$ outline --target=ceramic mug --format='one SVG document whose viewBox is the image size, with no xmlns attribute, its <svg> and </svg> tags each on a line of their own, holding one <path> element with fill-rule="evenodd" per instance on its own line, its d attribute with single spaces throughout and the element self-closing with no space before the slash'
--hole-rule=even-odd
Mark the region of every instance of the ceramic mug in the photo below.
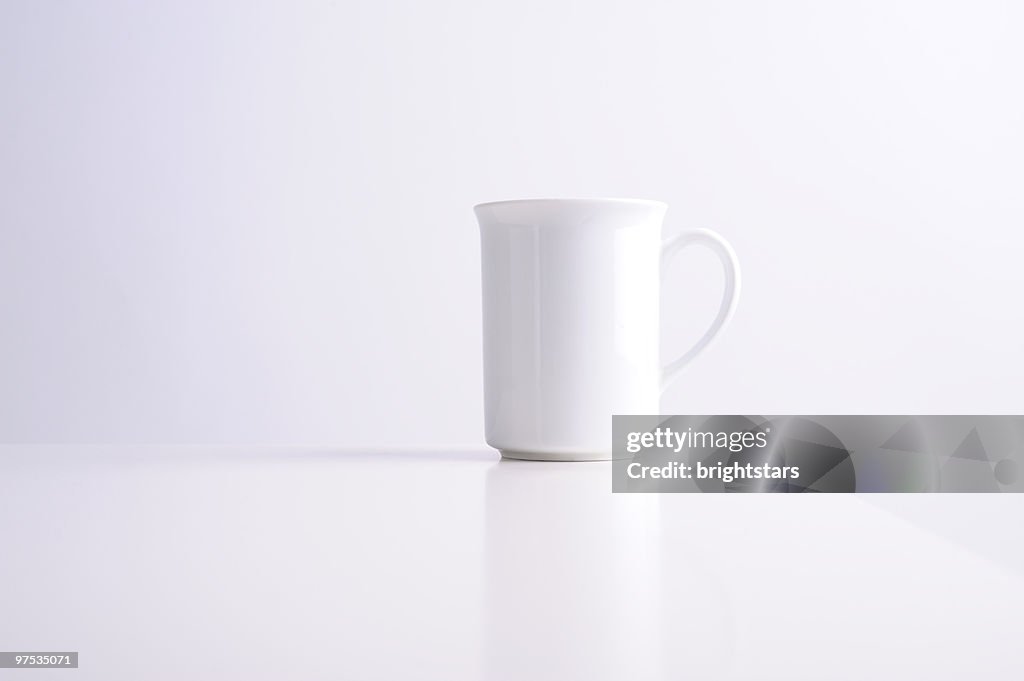
<svg viewBox="0 0 1024 681">
<path fill-rule="evenodd" d="M 734 314 L 740 287 L 739 266 L 733 249 L 722 237 L 706 229 L 687 230 L 662 243 L 661 230 L 667 205 L 658 201 L 607 198 L 514 200 L 479 204 L 474 209 L 480 226 L 482 253 L 485 440 L 506 458 L 572 461 L 611 459 L 612 414 L 659 414 L 661 393 L 691 360 L 707 347 Z M 689 245 L 703 245 L 718 255 L 725 269 L 724 295 L 717 315 L 708 331 L 686 352 L 662 368 L 659 353 L 661 268 L 668 259 Z"/>
</svg>

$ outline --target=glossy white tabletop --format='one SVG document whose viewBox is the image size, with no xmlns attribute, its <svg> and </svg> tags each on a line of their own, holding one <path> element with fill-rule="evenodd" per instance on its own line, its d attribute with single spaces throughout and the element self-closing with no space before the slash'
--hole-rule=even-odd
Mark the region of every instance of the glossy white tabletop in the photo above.
<svg viewBox="0 0 1024 681">
<path fill-rule="evenodd" d="M 1024 623 L 1024 497 L 1017 495 L 612 495 L 608 465 L 501 462 L 492 451 L 345 451 L 322 448 L 3 446 L 0 454 L 0 650 L 80 651 L 79 670 L 0 670 L 0 679 L 435 679 L 860 678 L 1020 678 L 1024 664 L 1018 655 Z"/>
</svg>

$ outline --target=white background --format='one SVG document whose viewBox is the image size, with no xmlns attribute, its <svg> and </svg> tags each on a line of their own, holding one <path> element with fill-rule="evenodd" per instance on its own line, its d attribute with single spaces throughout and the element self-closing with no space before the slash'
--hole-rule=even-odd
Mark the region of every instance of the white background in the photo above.
<svg viewBox="0 0 1024 681">
<path fill-rule="evenodd" d="M 1024 266 L 1024 88 L 1024 9 L 1012 2 L 469 2 L 71 2 L 6 0 L 0 4 L 0 440 L 18 442 L 259 442 L 363 445 L 470 444 L 482 442 L 478 234 L 471 207 L 476 201 L 529 196 L 633 196 L 670 202 L 667 231 L 695 225 L 715 228 L 733 242 L 744 265 L 745 288 L 736 319 L 723 337 L 666 396 L 662 410 L 672 413 L 1020 413 L 1024 407 Z M 713 316 L 721 283 L 711 255 L 682 257 L 664 302 L 666 354 L 696 337 Z"/>
</svg>

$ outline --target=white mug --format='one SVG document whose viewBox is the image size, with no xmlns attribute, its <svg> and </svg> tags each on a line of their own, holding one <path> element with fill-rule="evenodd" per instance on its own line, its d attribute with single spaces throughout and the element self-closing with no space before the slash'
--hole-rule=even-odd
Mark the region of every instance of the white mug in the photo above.
<svg viewBox="0 0 1024 681">
<path fill-rule="evenodd" d="M 716 233 L 704 229 L 686 230 L 662 244 L 662 220 L 668 205 L 655 201 L 627 199 L 543 199 L 502 201 L 477 205 L 474 209 L 480 226 L 482 251 L 485 440 L 506 458 L 573 461 L 611 459 L 612 414 L 660 414 L 660 396 L 669 382 L 718 335 L 735 311 L 740 285 L 739 265 L 732 247 Z M 726 273 L 723 300 L 713 324 L 692 348 L 662 368 L 659 357 L 661 268 L 670 257 L 692 243 L 708 247 L 720 257 Z"/>
</svg>

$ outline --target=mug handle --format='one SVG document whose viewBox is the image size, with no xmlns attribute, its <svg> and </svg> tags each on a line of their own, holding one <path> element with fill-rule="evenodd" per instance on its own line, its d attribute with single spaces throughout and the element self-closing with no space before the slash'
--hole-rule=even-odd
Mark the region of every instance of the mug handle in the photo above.
<svg viewBox="0 0 1024 681">
<path fill-rule="evenodd" d="M 690 229 L 668 239 L 663 245 L 661 259 L 662 273 L 671 259 L 682 250 L 691 245 L 701 245 L 707 247 L 717 255 L 721 261 L 725 271 L 725 282 L 722 300 L 718 313 L 710 327 L 697 342 L 694 346 L 664 367 L 661 374 L 661 388 L 662 392 L 680 375 L 684 367 L 705 349 L 731 319 L 737 306 L 741 282 L 739 262 L 731 245 L 717 233 L 707 229 Z"/>
</svg>

